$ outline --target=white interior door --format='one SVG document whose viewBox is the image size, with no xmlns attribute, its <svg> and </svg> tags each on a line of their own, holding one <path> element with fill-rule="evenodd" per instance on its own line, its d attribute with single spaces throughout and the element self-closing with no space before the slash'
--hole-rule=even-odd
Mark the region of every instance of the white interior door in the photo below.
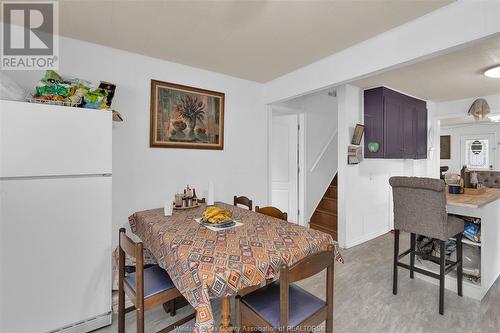
<svg viewBox="0 0 500 333">
<path fill-rule="evenodd" d="M 271 160 L 272 164 L 271 175 L 272 183 L 271 204 L 288 214 L 288 221 L 297 223 L 298 219 L 298 115 L 277 115 L 272 117 L 272 139 L 271 148 L 272 156 Z"/>
<path fill-rule="evenodd" d="M 479 134 L 475 135 L 467 135 L 461 136 L 461 141 L 460 145 L 461 153 L 461 165 L 467 165 L 468 169 L 475 170 L 495 170 L 496 166 L 496 143 L 494 134 Z"/>
</svg>

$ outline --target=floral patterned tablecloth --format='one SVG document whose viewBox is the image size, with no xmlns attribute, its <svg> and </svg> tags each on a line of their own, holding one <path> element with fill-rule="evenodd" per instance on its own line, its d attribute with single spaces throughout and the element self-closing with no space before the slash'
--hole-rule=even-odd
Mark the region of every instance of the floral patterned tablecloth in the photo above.
<svg viewBox="0 0 500 333">
<path fill-rule="evenodd" d="M 265 283 L 266 279 L 273 279 L 278 277 L 280 267 L 282 263 L 289 265 L 309 255 L 327 248 L 330 243 L 335 245 L 336 260 L 342 263 L 342 258 L 337 248 L 337 244 L 328 234 L 244 209 L 218 202 L 216 206 L 231 210 L 235 220 L 242 222 L 242 226 L 214 232 L 197 223 L 194 219 L 202 216 L 205 204 L 193 209 L 174 211 L 173 215 L 166 217 L 162 208 L 138 212 L 128 218 L 133 231 L 158 260 L 159 265 L 167 271 L 177 288 L 197 311 L 195 329 L 199 332 L 212 332 L 215 323 L 210 299 L 234 295 L 244 288 Z"/>
</svg>

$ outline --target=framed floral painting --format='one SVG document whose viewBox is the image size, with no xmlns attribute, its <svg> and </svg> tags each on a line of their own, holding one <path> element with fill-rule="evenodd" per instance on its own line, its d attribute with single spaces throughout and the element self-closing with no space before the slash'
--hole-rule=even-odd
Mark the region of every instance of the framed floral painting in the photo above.
<svg viewBox="0 0 500 333">
<path fill-rule="evenodd" d="M 184 148 L 195 149 L 209 149 L 222 150 L 224 138 L 224 93 L 212 91 L 155 80 L 151 80 L 151 113 L 150 136 L 150 147 Z"/>
</svg>

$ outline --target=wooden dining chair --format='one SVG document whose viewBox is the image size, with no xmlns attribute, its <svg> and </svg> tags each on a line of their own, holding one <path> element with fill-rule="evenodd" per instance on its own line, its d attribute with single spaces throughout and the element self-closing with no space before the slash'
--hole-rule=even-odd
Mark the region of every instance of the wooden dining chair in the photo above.
<svg viewBox="0 0 500 333">
<path fill-rule="evenodd" d="M 237 327 L 245 332 L 249 327 L 254 327 L 262 331 L 280 332 L 285 331 L 314 331 L 314 327 L 326 320 L 326 333 L 333 333 L 333 301 L 334 279 L 334 250 L 333 245 L 329 245 L 326 251 L 319 252 L 300 260 L 289 267 L 282 265 L 280 271 L 280 280 L 244 296 L 236 296 Z M 326 302 L 301 288 L 293 283 L 312 276 L 324 270 L 327 269 L 326 290 Z"/>
<path fill-rule="evenodd" d="M 239 204 L 248 207 L 248 209 L 251 211 L 253 207 L 253 205 L 252 200 L 245 196 L 234 196 L 233 201 L 234 206 L 236 206 Z"/>
<path fill-rule="evenodd" d="M 125 293 L 134 305 L 136 311 L 137 333 L 144 333 L 144 311 L 154 307 L 174 300 L 182 295 L 174 285 L 167 272 L 158 266 L 154 266 L 144 269 L 143 260 L 144 245 L 140 242 L 136 243 L 126 235 L 125 227 L 119 230 L 119 302 L 118 325 L 118 333 L 125 333 L 125 313 L 128 312 L 125 308 Z M 179 320 L 157 333 L 165 333 L 171 331 L 195 317 L 194 313 Z M 134 273 L 125 274 L 125 254 L 134 257 L 136 261 L 136 269 Z"/>
<path fill-rule="evenodd" d="M 257 206 L 256 205 L 255 210 L 258 214 L 259 213 L 273 217 L 287 221 L 287 213 L 285 212 L 283 212 L 277 208 L 271 206 L 259 208 L 261 207 Z"/>
</svg>

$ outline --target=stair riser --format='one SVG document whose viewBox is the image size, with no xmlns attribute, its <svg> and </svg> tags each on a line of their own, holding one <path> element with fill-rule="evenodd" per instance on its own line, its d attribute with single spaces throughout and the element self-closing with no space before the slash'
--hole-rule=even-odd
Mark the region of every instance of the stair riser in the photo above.
<svg viewBox="0 0 500 333">
<path fill-rule="evenodd" d="M 320 225 L 317 225 L 311 222 L 310 225 L 311 228 L 317 230 L 330 234 L 334 240 L 338 240 L 337 237 L 337 231 L 326 228 Z"/>
<path fill-rule="evenodd" d="M 331 211 L 331 212 L 336 214 L 337 212 L 337 200 L 330 200 L 322 199 L 318 207 L 319 209 Z"/>
<path fill-rule="evenodd" d="M 324 196 L 331 198 L 333 198 L 337 199 L 337 192 L 336 187 L 328 187 L 327 191 L 326 191 Z"/>
<path fill-rule="evenodd" d="M 321 212 L 316 211 L 313 215 L 311 219 L 311 223 L 316 224 L 322 226 L 331 230 L 337 230 L 337 216 L 335 215 L 326 214 Z"/>
<path fill-rule="evenodd" d="M 310 228 L 318 230 L 330 234 L 334 240 L 337 240 L 337 205 L 338 207 L 337 198 L 337 176 L 335 176 L 331 184 L 326 191 L 316 210 L 313 214 L 310 221 Z"/>
</svg>

